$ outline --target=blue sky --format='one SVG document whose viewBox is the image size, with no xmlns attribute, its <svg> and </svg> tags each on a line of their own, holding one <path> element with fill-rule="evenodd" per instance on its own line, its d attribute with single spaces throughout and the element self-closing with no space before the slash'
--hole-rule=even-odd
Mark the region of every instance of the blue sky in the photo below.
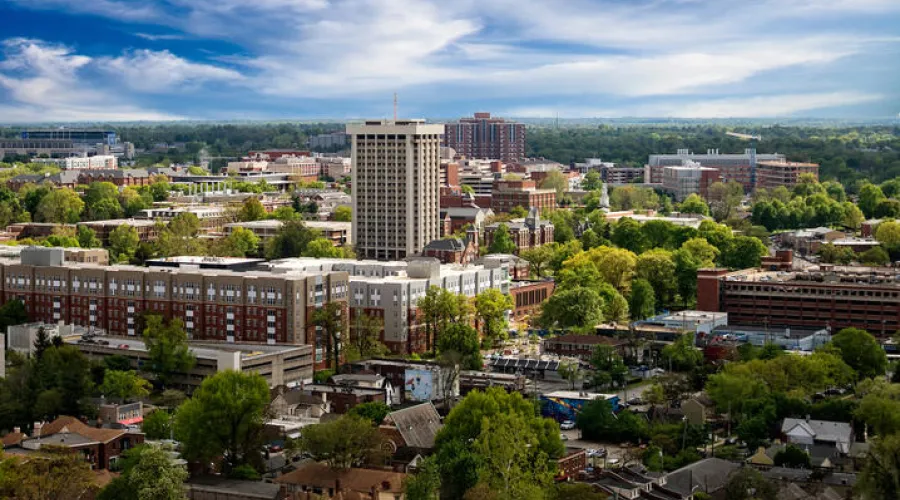
<svg viewBox="0 0 900 500">
<path fill-rule="evenodd" d="M 39 121 L 114 121 L 192 119 L 233 120 L 385 117 L 392 113 L 392 93 L 398 92 L 402 116 L 454 117 L 482 110 L 518 117 L 807 117 L 874 118 L 897 117 L 900 112 L 900 0 L 231 0 L 0 0 L 0 123 Z"/>
</svg>

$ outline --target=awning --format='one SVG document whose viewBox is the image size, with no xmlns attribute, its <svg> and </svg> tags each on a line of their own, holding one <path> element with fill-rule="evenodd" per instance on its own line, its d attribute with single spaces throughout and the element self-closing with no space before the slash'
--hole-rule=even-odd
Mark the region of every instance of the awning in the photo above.
<svg viewBox="0 0 900 500">
<path fill-rule="evenodd" d="M 117 422 L 120 424 L 127 425 L 131 425 L 135 424 L 140 423 L 144 420 L 142 416 L 141 417 L 137 417 L 126 419 L 124 419 Z"/>
</svg>

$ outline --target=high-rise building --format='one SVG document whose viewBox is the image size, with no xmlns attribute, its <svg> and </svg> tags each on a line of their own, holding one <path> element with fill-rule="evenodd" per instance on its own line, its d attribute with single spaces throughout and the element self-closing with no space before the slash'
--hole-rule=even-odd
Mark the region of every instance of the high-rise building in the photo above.
<svg viewBox="0 0 900 500">
<path fill-rule="evenodd" d="M 359 257 L 383 260 L 402 259 L 420 252 L 431 241 L 440 237 L 439 203 L 440 187 L 440 149 L 444 126 L 425 124 L 423 120 L 384 121 L 347 125 L 347 133 L 351 135 L 352 151 L 352 192 L 353 204 L 352 237 Z"/>
<path fill-rule="evenodd" d="M 525 157 L 525 144 L 526 134 L 525 125 L 521 123 L 509 122 L 501 118 L 492 118 L 490 113 L 475 113 L 474 118 L 463 118 L 454 123 L 445 124 L 445 145 L 455 150 L 457 154 L 468 158 L 493 159 L 511 162 L 520 160 Z"/>
</svg>

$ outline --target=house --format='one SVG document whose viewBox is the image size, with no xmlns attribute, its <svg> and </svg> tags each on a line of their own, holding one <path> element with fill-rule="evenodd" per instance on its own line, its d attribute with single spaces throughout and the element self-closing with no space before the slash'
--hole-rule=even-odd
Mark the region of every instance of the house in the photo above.
<svg viewBox="0 0 900 500">
<path fill-rule="evenodd" d="M 330 402 L 332 413 L 344 414 L 357 405 L 369 402 L 378 402 L 385 403 L 386 395 L 383 389 L 333 384 L 308 384 L 303 387 L 310 394 L 315 397 L 321 398 Z"/>
<path fill-rule="evenodd" d="M 189 500 L 282 500 L 285 496 L 280 485 L 258 481 L 238 480 L 217 476 L 204 476 L 192 478 L 185 484 L 185 497 Z"/>
<path fill-rule="evenodd" d="M 334 469 L 319 463 L 307 462 L 295 470 L 274 479 L 274 482 L 280 485 L 284 494 L 290 499 L 305 499 L 304 493 L 313 493 L 326 499 L 393 500 L 403 500 L 405 496 L 403 484 L 408 474 L 389 471 L 357 468 L 343 469 Z"/>
<path fill-rule="evenodd" d="M 806 452 L 810 459 L 810 464 L 813 468 L 824 469 L 842 469 L 849 461 L 845 458 L 841 457 L 837 449 L 830 445 L 794 445 Z M 755 454 L 748 458 L 747 462 L 753 465 L 764 467 L 772 467 L 776 465 L 775 458 L 778 453 L 786 449 L 786 444 L 779 443 L 772 446 L 767 449 L 760 447 Z"/>
<path fill-rule="evenodd" d="M 826 486 L 819 491 L 816 486 L 805 486 L 810 491 L 807 491 L 796 483 L 791 482 L 780 488 L 777 495 L 777 500 L 843 500 L 845 497 L 841 495 L 831 488 Z"/>
<path fill-rule="evenodd" d="M 714 414 L 714 405 L 711 399 L 706 394 L 702 394 L 690 398 L 683 402 L 681 407 L 688 422 L 692 425 L 704 425 L 709 417 Z"/>
<path fill-rule="evenodd" d="M 342 374 L 331 376 L 330 382 L 341 386 L 358 387 L 383 390 L 385 394 L 385 404 L 389 406 L 400 403 L 399 388 L 393 386 L 390 380 L 384 376 L 373 373 L 355 373 L 351 374 Z"/>
<path fill-rule="evenodd" d="M 693 463 L 669 473 L 666 479 L 668 488 L 688 497 L 699 491 L 712 495 L 724 489 L 729 477 L 740 466 L 734 463 L 717 458 L 708 458 Z"/>
<path fill-rule="evenodd" d="M 386 416 L 379 429 L 387 438 L 393 453 L 404 448 L 411 448 L 421 452 L 427 452 L 433 449 L 436 436 L 442 425 L 440 416 L 431 401 L 392 412 Z"/>
<path fill-rule="evenodd" d="M 582 448 L 567 447 L 563 456 L 557 459 L 557 465 L 558 473 L 557 478 L 565 478 L 574 477 L 577 473 L 586 469 L 587 465 L 587 457 L 586 450 Z"/>
<path fill-rule="evenodd" d="M 82 453 L 92 469 L 108 470 L 118 459 L 123 452 L 144 442 L 144 434 L 129 430 L 91 427 L 71 416 L 61 416 L 52 422 L 45 424 L 36 422 L 32 437 L 23 437 L 16 443 L 5 450 L 10 453 L 27 454 L 38 451 L 45 446 L 64 446 Z"/>
<path fill-rule="evenodd" d="M 425 246 L 422 252 L 423 256 L 437 258 L 442 264 L 471 264 L 478 256 L 479 249 L 477 232 L 473 230 L 466 231 L 466 239 L 454 238 L 449 238 L 437 239 L 430 242 Z"/>
<path fill-rule="evenodd" d="M 781 430 L 789 443 L 805 445 L 828 444 L 836 448 L 842 454 L 848 454 L 855 438 L 850 423 L 807 419 L 786 418 L 783 422 Z"/>
<path fill-rule="evenodd" d="M 314 396 L 301 390 L 284 391 L 283 388 L 279 388 L 274 391 L 275 394 L 270 403 L 269 408 L 272 414 L 277 418 L 301 417 L 318 419 L 323 415 L 331 412 L 331 407 L 330 403 L 327 399 L 321 396 Z"/>
</svg>

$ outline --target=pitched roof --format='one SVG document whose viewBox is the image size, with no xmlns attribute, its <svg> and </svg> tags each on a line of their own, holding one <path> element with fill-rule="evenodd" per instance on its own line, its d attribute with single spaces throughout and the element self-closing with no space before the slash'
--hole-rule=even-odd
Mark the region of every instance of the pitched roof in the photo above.
<svg viewBox="0 0 900 500">
<path fill-rule="evenodd" d="M 813 497 L 795 483 L 788 483 L 786 486 L 780 489 L 777 495 L 777 500 L 808 500 Z"/>
<path fill-rule="evenodd" d="M 723 488 L 727 482 L 730 474 L 739 467 L 737 464 L 717 458 L 707 458 L 678 469 L 667 475 L 666 480 L 667 488 L 688 496 L 693 493 L 695 486 L 700 492 L 713 493 Z"/>
<path fill-rule="evenodd" d="M 457 238 L 448 238 L 446 239 L 437 239 L 430 242 L 425 246 L 425 250 L 452 251 L 461 251 L 465 250 L 465 246 L 461 240 Z"/>
<path fill-rule="evenodd" d="M 819 441 L 842 443 L 846 444 L 848 450 L 851 440 L 852 432 L 852 428 L 849 423 L 818 420 L 810 420 L 791 418 L 787 418 L 783 421 L 782 428 L 782 432 L 787 433 L 797 427 L 799 427 Z"/>
<path fill-rule="evenodd" d="M 398 494 L 403 492 L 403 483 L 408 474 L 380 470 L 356 468 L 346 469 L 334 469 L 319 463 L 311 462 L 301 466 L 297 469 L 274 479 L 276 483 L 299 485 L 322 488 L 334 488 L 338 480 L 342 489 L 348 489 L 355 492 L 368 493 L 373 487 L 377 491 L 381 491 Z"/>
<path fill-rule="evenodd" d="M 115 439 L 127 433 L 128 431 L 121 429 L 94 428 L 87 425 L 75 418 L 70 416 L 60 416 L 59 418 L 43 426 L 39 433 L 35 433 L 35 437 L 39 437 L 50 436 L 59 433 L 66 433 L 77 434 L 81 436 L 97 442 L 106 443 Z"/>
<path fill-rule="evenodd" d="M 2 446 L 4 448 L 18 445 L 22 440 L 27 438 L 27 435 L 21 432 L 11 432 L 0 438 L 0 443 Z"/>
<path fill-rule="evenodd" d="M 392 412 L 385 417 L 385 424 L 393 424 L 401 434 L 407 446 L 424 449 L 433 448 L 436 435 L 442 426 L 440 416 L 432 403 L 429 402 Z"/>
</svg>

